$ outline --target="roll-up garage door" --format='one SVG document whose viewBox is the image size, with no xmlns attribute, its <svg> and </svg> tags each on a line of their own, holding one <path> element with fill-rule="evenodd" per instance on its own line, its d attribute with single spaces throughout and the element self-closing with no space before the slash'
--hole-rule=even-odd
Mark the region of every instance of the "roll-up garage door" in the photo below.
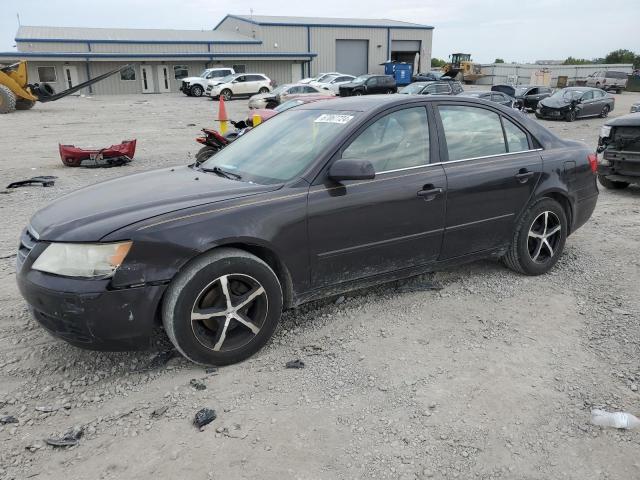
<svg viewBox="0 0 640 480">
<path fill-rule="evenodd" d="M 336 71 L 347 74 L 355 75 L 359 75 L 368 73 L 368 40 L 336 40 Z"/>
</svg>

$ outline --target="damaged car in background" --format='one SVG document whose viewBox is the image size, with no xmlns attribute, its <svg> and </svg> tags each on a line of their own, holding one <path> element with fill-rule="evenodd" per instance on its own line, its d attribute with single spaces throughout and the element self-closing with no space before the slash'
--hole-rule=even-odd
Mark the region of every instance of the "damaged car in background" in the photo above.
<svg viewBox="0 0 640 480">
<path fill-rule="evenodd" d="M 569 87 L 556 91 L 553 95 L 538 102 L 538 106 L 535 112 L 536 117 L 540 119 L 556 119 L 571 122 L 579 118 L 592 117 L 598 116 L 604 118 L 614 109 L 615 101 L 613 97 L 601 89 L 586 87 Z"/>
<path fill-rule="evenodd" d="M 606 189 L 622 189 L 627 187 L 631 184 L 640 184 L 640 113 L 635 113 L 609 120 L 602 126 L 598 143 L 598 180 Z"/>
<path fill-rule="evenodd" d="M 316 101 L 284 111 L 244 134 L 204 163 L 148 171 L 106 181 L 62 196 L 36 213 L 21 234 L 16 264 L 18 287 L 36 320 L 52 334 L 80 347 L 105 350 L 125 350 L 150 346 L 154 330 L 161 325 L 176 349 L 195 363 L 221 365 L 239 362 L 257 352 L 271 337 L 285 309 L 343 292 L 483 258 L 501 259 L 508 268 L 525 275 L 541 275 L 552 269 L 560 257 L 568 237 L 588 220 L 597 204 L 596 156 L 582 143 L 562 139 L 514 109 L 471 98 L 418 95 L 381 95 Z"/>
</svg>

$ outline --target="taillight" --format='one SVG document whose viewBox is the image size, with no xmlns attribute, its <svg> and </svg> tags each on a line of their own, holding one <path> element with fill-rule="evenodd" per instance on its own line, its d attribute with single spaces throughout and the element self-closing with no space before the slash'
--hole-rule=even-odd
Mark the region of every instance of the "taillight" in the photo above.
<svg viewBox="0 0 640 480">
<path fill-rule="evenodd" d="M 587 156 L 590 166 L 592 172 L 595 173 L 597 172 L 597 155 L 594 153 L 592 153 Z"/>
</svg>

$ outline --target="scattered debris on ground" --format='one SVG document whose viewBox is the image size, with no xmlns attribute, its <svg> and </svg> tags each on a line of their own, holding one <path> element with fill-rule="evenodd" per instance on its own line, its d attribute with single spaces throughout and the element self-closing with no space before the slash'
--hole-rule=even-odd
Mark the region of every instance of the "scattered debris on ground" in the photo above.
<svg viewBox="0 0 640 480">
<path fill-rule="evenodd" d="M 305 363 L 301 360 L 299 359 L 295 359 L 297 360 L 288 361 L 285 365 L 286 368 L 291 369 L 301 369 L 305 367 Z"/>
<path fill-rule="evenodd" d="M 214 409 L 204 408 L 197 412 L 194 419 L 194 423 L 197 427 L 201 429 L 210 423 L 218 417 Z"/>
</svg>

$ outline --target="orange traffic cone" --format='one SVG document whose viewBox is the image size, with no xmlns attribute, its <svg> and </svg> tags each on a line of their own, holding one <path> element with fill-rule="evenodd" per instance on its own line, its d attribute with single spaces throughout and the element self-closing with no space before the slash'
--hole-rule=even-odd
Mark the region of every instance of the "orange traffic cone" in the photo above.
<svg viewBox="0 0 640 480">
<path fill-rule="evenodd" d="M 226 132 L 228 127 L 228 118 L 224 101 L 224 98 L 221 96 L 219 100 L 219 104 L 218 119 L 216 120 L 220 122 L 220 131 L 223 136 Z"/>
</svg>

